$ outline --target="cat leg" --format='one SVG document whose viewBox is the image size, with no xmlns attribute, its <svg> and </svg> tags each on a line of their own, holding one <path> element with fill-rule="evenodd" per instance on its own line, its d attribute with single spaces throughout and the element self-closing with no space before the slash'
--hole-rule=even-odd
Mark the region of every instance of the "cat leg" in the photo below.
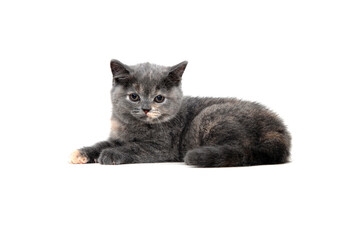
<svg viewBox="0 0 360 240">
<path fill-rule="evenodd" d="M 179 162 L 180 160 L 176 157 L 177 155 L 172 152 L 162 144 L 160 144 L 157 142 L 127 142 L 120 146 L 113 147 L 104 149 L 99 156 L 98 161 L 100 164 L 111 165 L 125 164 L 134 163 L 144 163 L 167 162 Z"/>
<path fill-rule="evenodd" d="M 274 164 L 285 163 L 289 161 L 290 152 L 291 144 L 291 138 L 289 133 L 285 129 L 280 131 L 270 131 L 264 134 L 260 139 L 258 143 L 252 150 L 252 154 L 256 164 Z"/>
<path fill-rule="evenodd" d="M 237 145 L 224 145 L 200 146 L 188 151 L 185 156 L 184 160 L 186 164 L 202 167 L 220 167 L 243 166 L 270 164 L 279 164 L 288 162 L 288 160 L 290 153 L 290 141 L 291 143 L 290 135 L 285 131 L 270 131 L 262 136 L 256 144 L 251 144 L 237 143 Z"/>
<path fill-rule="evenodd" d="M 93 163 L 97 162 L 97 158 L 98 158 L 102 150 L 114 146 L 114 143 L 112 143 L 108 141 L 103 141 L 92 145 L 94 146 L 85 147 L 76 150 L 72 153 L 70 163 L 75 164 Z"/>
<path fill-rule="evenodd" d="M 194 119 L 186 137 L 187 141 L 187 151 L 184 158 L 186 164 L 202 167 L 216 167 L 247 166 L 265 164 L 274 164 L 287 162 L 289 155 L 291 138 L 284 125 L 272 115 L 263 110 L 256 112 L 253 110 L 246 110 L 246 107 L 231 106 L 230 104 L 219 104 L 206 108 Z"/>
<path fill-rule="evenodd" d="M 99 164 L 110 165 L 116 165 L 129 163 L 133 163 L 138 161 L 137 150 L 133 149 L 133 150 L 127 147 L 116 147 L 112 148 L 104 149 L 101 153 L 98 159 Z"/>
<path fill-rule="evenodd" d="M 199 147 L 188 151 L 184 158 L 184 162 L 189 165 L 200 167 L 225 167 L 246 166 L 270 164 L 279 164 L 288 162 L 289 154 L 290 156 L 289 149 L 290 147 L 285 136 L 278 133 L 276 134 L 272 132 L 268 134 L 267 138 L 261 140 L 256 146 L 250 147 L 233 146 L 227 145 L 203 146 Z"/>
</svg>

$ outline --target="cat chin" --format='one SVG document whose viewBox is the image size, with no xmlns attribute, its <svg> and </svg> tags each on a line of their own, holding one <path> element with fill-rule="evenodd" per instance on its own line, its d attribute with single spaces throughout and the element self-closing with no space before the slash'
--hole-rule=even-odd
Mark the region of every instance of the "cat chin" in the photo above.
<svg viewBox="0 0 360 240">
<path fill-rule="evenodd" d="M 150 117 L 146 117 L 146 118 L 141 119 L 142 121 L 147 123 L 154 124 L 160 123 L 162 122 L 159 117 L 152 117 L 154 118 Z"/>
<path fill-rule="evenodd" d="M 169 121 L 172 118 L 170 117 L 163 117 L 159 116 L 161 117 L 152 117 L 154 118 L 148 117 L 141 117 L 139 120 L 148 124 L 157 124 Z"/>
</svg>

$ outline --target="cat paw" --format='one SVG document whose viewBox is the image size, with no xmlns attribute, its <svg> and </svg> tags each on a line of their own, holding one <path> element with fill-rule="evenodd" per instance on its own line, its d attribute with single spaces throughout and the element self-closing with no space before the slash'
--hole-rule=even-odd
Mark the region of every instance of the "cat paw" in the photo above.
<svg viewBox="0 0 360 240">
<path fill-rule="evenodd" d="M 122 163 L 122 155 L 119 154 L 111 150 L 103 150 L 100 155 L 98 159 L 97 160 L 98 163 L 106 165 L 117 165 Z"/>
<path fill-rule="evenodd" d="M 88 162 L 90 160 L 85 156 L 78 150 L 77 150 L 75 151 L 71 154 L 70 163 L 73 164 L 83 164 Z"/>
<path fill-rule="evenodd" d="M 185 164 L 198 167 L 213 167 L 220 166 L 221 164 L 221 156 L 219 152 L 218 148 L 212 147 L 202 147 L 194 149 L 188 151 L 185 156 L 184 159 Z"/>
<path fill-rule="evenodd" d="M 184 158 L 184 160 L 185 164 L 195 166 L 199 165 L 199 162 L 202 162 L 200 161 L 205 160 L 206 157 L 203 156 L 205 155 L 204 152 L 200 149 L 196 149 L 188 151 Z"/>
</svg>

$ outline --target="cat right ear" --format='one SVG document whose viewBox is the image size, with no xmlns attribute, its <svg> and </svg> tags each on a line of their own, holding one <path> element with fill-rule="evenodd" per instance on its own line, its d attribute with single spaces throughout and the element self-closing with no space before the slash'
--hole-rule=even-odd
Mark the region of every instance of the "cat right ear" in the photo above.
<svg viewBox="0 0 360 240">
<path fill-rule="evenodd" d="M 121 83 L 125 84 L 128 81 L 130 73 L 130 67 L 129 67 L 126 65 L 115 59 L 112 59 L 110 63 L 111 70 L 113 75 L 113 85 L 118 84 L 116 83 L 123 84 Z"/>
</svg>

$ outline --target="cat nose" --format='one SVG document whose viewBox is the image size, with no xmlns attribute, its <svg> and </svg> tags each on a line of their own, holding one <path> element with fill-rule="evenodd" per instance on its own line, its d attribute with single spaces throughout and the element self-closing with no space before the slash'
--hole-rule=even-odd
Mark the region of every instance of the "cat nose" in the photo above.
<svg viewBox="0 0 360 240">
<path fill-rule="evenodd" d="M 146 115 L 151 109 L 144 109 L 143 107 L 142 111 L 143 110 Z"/>
</svg>

